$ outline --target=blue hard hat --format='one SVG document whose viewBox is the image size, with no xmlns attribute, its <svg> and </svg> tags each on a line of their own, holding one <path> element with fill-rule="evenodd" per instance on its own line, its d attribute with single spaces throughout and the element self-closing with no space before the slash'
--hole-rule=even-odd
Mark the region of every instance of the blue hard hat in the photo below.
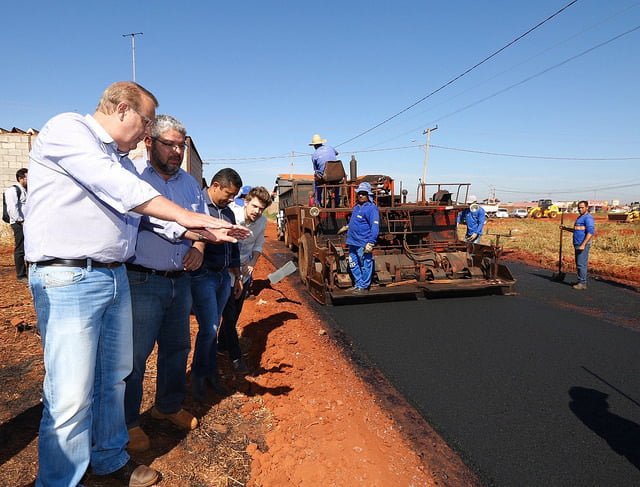
<svg viewBox="0 0 640 487">
<path fill-rule="evenodd" d="M 368 182 L 361 182 L 357 188 L 356 189 L 356 194 L 360 192 L 366 192 L 371 196 L 373 196 L 373 194 L 371 186 Z"/>
<path fill-rule="evenodd" d="M 251 191 L 252 187 L 253 186 L 247 185 L 246 185 L 241 188 L 240 192 L 236 198 L 234 200 L 237 205 L 242 206 L 244 205 L 245 196 Z"/>
</svg>

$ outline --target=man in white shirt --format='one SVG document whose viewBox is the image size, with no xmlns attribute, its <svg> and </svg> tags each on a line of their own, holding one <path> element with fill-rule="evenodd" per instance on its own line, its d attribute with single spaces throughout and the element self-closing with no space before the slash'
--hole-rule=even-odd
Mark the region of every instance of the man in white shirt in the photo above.
<svg viewBox="0 0 640 487">
<path fill-rule="evenodd" d="M 24 223 L 24 207 L 26 203 L 27 195 L 27 177 L 28 169 L 22 168 L 16 172 L 16 177 L 17 183 L 9 187 L 4 193 L 4 200 L 11 227 L 14 234 L 14 260 L 17 279 L 19 282 L 28 283 L 27 271 L 25 261 L 23 225 Z"/>
<path fill-rule="evenodd" d="M 256 187 L 250 189 L 246 195 L 243 207 L 233 203 L 229 205 L 236 217 L 236 223 L 249 229 L 252 233 L 248 238 L 239 243 L 240 249 L 241 277 L 243 281 L 242 292 L 237 295 L 232 294 L 229 298 L 223 312 L 218 338 L 218 350 L 227 352 L 236 372 L 243 375 L 249 372 L 247 365 L 243 362 L 236 326 L 245 299 L 248 295 L 253 274 L 257 262 L 262 253 L 267 220 L 263 213 L 266 208 L 272 203 L 271 195 L 265 187 Z"/>
<path fill-rule="evenodd" d="M 128 438 L 124 414 L 125 379 L 132 370 L 132 317 L 129 282 L 124 264 L 135 252 L 140 214 L 175 222 L 195 232 L 192 238 L 234 242 L 248 234 L 245 230 L 204 214 L 191 212 L 170 201 L 139 177 L 127 155 L 150 130 L 158 103 L 153 94 L 135 82 L 117 82 L 105 90 L 94 114 L 64 113 L 53 118 L 42 128 L 30 154 L 29 188 L 24 229 L 26 259 L 29 263 L 29 284 L 35 307 L 44 353 L 43 413 L 39 433 L 39 467 L 35 485 L 39 487 L 77 486 L 90 463 L 94 475 L 107 475 L 130 487 L 150 487 L 159 480 L 159 472 L 133 461 L 125 450 Z"/>
</svg>

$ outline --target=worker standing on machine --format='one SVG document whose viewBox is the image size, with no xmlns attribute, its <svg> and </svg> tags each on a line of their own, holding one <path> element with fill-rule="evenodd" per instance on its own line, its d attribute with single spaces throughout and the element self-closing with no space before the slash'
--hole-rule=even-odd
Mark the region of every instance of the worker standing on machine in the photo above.
<svg viewBox="0 0 640 487">
<path fill-rule="evenodd" d="M 370 183 L 363 182 L 356 188 L 356 202 L 348 225 L 346 242 L 349 247 L 349 267 L 354 280 L 353 294 L 363 294 L 367 292 L 372 280 L 374 263 L 372 251 L 379 233 L 379 211 L 373 200 L 373 194 Z"/>
</svg>

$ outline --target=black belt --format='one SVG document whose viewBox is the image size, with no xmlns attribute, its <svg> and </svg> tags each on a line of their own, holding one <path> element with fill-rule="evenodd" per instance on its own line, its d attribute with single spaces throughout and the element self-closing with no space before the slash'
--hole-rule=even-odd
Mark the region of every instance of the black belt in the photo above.
<svg viewBox="0 0 640 487">
<path fill-rule="evenodd" d="M 168 278 L 177 278 L 182 277 L 186 272 L 182 270 L 170 271 L 162 271 L 148 268 L 139 265 L 128 263 L 127 262 L 126 266 L 128 270 L 142 272 Z"/>
<path fill-rule="evenodd" d="M 63 259 L 55 258 L 44 261 L 35 262 L 36 265 L 41 266 L 55 266 L 78 267 L 87 268 L 85 267 L 108 268 L 113 268 L 121 266 L 123 262 L 114 262 L 106 263 L 95 261 L 92 259 Z"/>
</svg>

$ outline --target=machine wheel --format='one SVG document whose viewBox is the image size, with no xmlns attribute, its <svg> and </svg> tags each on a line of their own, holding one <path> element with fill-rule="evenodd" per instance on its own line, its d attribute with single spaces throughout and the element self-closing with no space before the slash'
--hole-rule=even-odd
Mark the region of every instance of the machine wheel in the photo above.
<svg viewBox="0 0 640 487">
<path fill-rule="evenodd" d="M 301 281 L 306 284 L 308 280 L 309 275 L 312 271 L 313 267 L 313 244 L 311 236 L 307 233 L 306 233 L 300 237 L 298 255 L 298 264 Z"/>
<path fill-rule="evenodd" d="M 531 217 L 534 218 L 541 218 L 542 216 L 542 212 L 540 209 L 536 209 L 531 213 Z"/>
<path fill-rule="evenodd" d="M 557 217 L 557 212 L 555 211 L 551 211 L 552 212 L 549 212 L 548 216 L 550 217 L 548 218 L 553 218 Z"/>
</svg>

